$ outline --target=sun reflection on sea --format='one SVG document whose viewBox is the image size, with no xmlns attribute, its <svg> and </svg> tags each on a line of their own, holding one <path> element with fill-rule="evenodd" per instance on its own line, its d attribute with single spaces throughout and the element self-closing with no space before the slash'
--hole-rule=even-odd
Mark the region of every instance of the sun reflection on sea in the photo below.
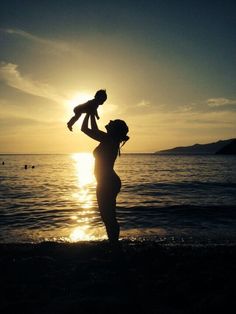
<svg viewBox="0 0 236 314">
<path fill-rule="evenodd" d="M 103 226 L 95 229 L 97 230 L 93 230 L 89 225 L 86 225 L 75 228 L 70 234 L 69 237 L 69 241 L 72 242 L 85 241 L 102 240 L 106 238 L 106 237 Z"/>
<path fill-rule="evenodd" d="M 77 179 L 77 192 L 72 194 L 73 197 L 78 200 L 78 202 L 82 208 L 91 208 L 93 204 L 94 198 L 93 200 L 93 196 L 91 193 L 91 188 L 95 186 L 95 180 L 93 172 L 94 164 L 94 160 L 92 155 L 88 153 L 79 153 L 71 155 L 73 160 L 74 160 Z"/>
<path fill-rule="evenodd" d="M 85 232 L 88 230 L 88 226 L 81 226 L 83 227 L 78 227 L 74 229 L 71 233 L 69 237 L 72 242 L 82 241 L 86 241 L 95 240 L 92 236 Z"/>
<path fill-rule="evenodd" d="M 76 178 L 76 187 L 77 191 L 72 194 L 72 196 L 78 204 L 78 212 L 73 213 L 70 218 L 72 220 L 79 226 L 73 228 L 73 231 L 70 232 L 69 239 L 71 242 L 84 241 L 89 241 L 104 238 L 104 232 L 103 228 L 98 229 L 94 230 L 95 227 L 90 224 L 95 219 L 95 212 L 93 208 L 96 202 L 94 194 L 91 190 L 95 190 L 96 181 L 93 173 L 94 165 L 94 159 L 91 153 L 77 153 L 70 156 L 74 162 Z"/>
<path fill-rule="evenodd" d="M 75 153 L 73 154 L 72 155 L 72 159 L 73 159 L 75 163 L 76 173 L 78 180 L 78 186 L 80 187 L 85 186 L 89 184 L 95 183 L 95 180 L 93 172 L 94 164 L 94 159 L 91 153 Z"/>
</svg>

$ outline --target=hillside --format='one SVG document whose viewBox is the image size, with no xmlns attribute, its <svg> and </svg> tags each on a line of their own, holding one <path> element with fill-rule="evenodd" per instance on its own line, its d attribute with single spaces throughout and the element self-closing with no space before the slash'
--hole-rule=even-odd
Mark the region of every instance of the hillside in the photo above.
<svg viewBox="0 0 236 314">
<path fill-rule="evenodd" d="M 236 139 L 233 139 L 231 142 L 223 147 L 218 151 L 215 153 L 218 154 L 231 155 L 235 155 L 236 153 Z"/>
<path fill-rule="evenodd" d="M 189 155 L 208 154 L 220 154 L 220 153 L 223 148 L 228 146 L 232 142 L 236 141 L 236 139 L 230 139 L 226 140 L 221 140 L 213 143 L 203 144 L 196 144 L 189 146 L 177 147 L 170 149 L 157 151 L 155 154 L 167 154 L 178 155 L 185 154 Z"/>
</svg>

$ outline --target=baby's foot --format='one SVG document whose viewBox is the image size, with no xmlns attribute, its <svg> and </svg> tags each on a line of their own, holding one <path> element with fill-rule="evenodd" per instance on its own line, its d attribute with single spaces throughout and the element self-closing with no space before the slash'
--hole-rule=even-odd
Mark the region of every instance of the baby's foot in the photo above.
<svg viewBox="0 0 236 314">
<path fill-rule="evenodd" d="M 70 131 L 73 131 L 72 128 L 71 124 L 70 124 L 68 121 L 67 126 Z"/>
</svg>

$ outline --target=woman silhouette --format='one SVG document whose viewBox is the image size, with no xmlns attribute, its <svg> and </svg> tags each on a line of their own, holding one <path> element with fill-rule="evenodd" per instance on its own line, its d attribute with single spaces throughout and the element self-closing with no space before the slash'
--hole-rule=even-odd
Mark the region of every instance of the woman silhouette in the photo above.
<svg viewBox="0 0 236 314">
<path fill-rule="evenodd" d="M 100 143 L 95 149 L 93 153 L 95 158 L 95 167 L 94 171 L 97 182 L 96 193 L 99 211 L 100 211 L 101 217 L 105 225 L 109 241 L 114 245 L 118 244 L 120 228 L 116 218 L 116 199 L 121 187 L 121 182 L 119 177 L 114 170 L 114 164 L 118 154 L 120 155 L 120 148 L 129 138 L 127 135 L 128 131 L 128 127 L 123 120 L 118 120 L 110 121 L 105 127 L 108 132 L 99 131 L 94 115 L 86 114 L 82 124 L 81 130 L 87 135 L 95 140 L 99 141 Z M 90 116 L 91 128 L 88 127 L 88 122 Z"/>
</svg>

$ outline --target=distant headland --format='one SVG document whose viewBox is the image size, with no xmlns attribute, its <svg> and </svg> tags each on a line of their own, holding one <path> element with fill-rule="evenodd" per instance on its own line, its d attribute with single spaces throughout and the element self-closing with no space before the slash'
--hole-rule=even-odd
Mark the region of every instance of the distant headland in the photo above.
<svg viewBox="0 0 236 314">
<path fill-rule="evenodd" d="M 220 140 L 216 142 L 205 144 L 196 144 L 189 146 L 180 147 L 176 147 L 171 149 L 156 151 L 155 154 L 166 155 L 200 155 L 202 154 L 213 155 L 217 154 L 218 155 L 222 154 L 227 155 L 236 155 L 236 138 L 225 140 Z"/>
</svg>

